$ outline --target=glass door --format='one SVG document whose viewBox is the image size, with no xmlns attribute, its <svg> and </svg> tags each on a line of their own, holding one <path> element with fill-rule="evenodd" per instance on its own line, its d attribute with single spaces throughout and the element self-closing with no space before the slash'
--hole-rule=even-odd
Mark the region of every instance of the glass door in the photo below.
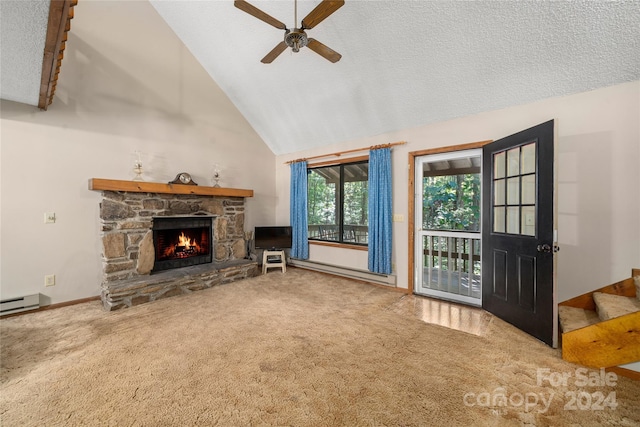
<svg viewBox="0 0 640 427">
<path fill-rule="evenodd" d="M 478 306 L 482 305 L 481 272 L 481 155 L 482 151 L 478 149 L 416 157 L 416 198 L 415 202 L 416 210 L 416 283 L 414 287 L 414 293 Z"/>
</svg>

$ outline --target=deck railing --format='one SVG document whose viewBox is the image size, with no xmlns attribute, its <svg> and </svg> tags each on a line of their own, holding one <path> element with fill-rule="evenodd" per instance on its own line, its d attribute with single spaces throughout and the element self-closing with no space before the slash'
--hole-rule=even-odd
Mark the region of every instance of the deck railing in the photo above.
<svg viewBox="0 0 640 427">
<path fill-rule="evenodd" d="M 330 225 L 308 225 L 308 237 L 311 239 L 316 239 L 334 241 L 339 241 L 339 225 L 328 224 Z M 368 243 L 368 226 L 364 225 L 343 225 L 343 242 L 348 243 Z"/>
<path fill-rule="evenodd" d="M 481 251 L 480 238 L 480 233 L 437 231 L 422 231 L 423 263 L 423 287 L 435 290 L 476 298 L 480 298 L 480 255 Z"/>
</svg>

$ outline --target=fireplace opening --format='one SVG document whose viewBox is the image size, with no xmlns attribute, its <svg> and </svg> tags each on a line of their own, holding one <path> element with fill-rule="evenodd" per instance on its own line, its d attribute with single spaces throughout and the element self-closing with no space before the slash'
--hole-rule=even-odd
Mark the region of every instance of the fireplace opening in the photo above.
<svg viewBox="0 0 640 427">
<path fill-rule="evenodd" d="M 153 221 L 153 240 L 155 252 L 154 266 L 151 273 L 166 270 L 212 262 L 212 217 L 155 217 Z"/>
</svg>

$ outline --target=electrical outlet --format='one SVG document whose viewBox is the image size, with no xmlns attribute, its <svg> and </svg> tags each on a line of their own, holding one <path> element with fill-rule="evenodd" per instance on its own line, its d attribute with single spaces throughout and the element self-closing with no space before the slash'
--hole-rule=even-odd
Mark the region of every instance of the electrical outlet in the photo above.
<svg viewBox="0 0 640 427">
<path fill-rule="evenodd" d="M 56 221 L 56 216 L 55 212 L 45 212 L 44 215 L 44 223 L 55 223 Z"/>
<path fill-rule="evenodd" d="M 393 214 L 393 222 L 403 222 L 404 220 L 404 215 L 402 214 Z"/>
<path fill-rule="evenodd" d="M 54 286 L 55 284 L 55 275 L 51 274 L 53 275 L 45 275 L 44 282 L 46 287 Z"/>
</svg>

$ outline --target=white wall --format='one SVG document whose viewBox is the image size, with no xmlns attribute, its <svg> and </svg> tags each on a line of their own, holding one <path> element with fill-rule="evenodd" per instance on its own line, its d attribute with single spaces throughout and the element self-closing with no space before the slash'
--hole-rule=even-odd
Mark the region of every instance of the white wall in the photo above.
<svg viewBox="0 0 640 427">
<path fill-rule="evenodd" d="M 55 303 L 99 295 L 102 267 L 99 216 L 100 192 L 88 191 L 88 178 L 131 179 L 134 150 L 142 151 L 145 181 L 168 182 L 180 171 L 190 172 L 197 183 L 209 186 L 213 163 L 219 163 L 222 169 L 221 186 L 253 189 L 255 196 L 247 200 L 246 229 L 275 222 L 275 186 L 274 155 L 164 22 L 148 2 L 115 2 L 86 0 L 76 6 L 54 101 L 46 112 L 22 104 L 2 101 L 0 113 L 1 257 L 0 266 L 0 295 L 2 299 L 34 293 L 44 294 L 44 303 Z M 56 224 L 43 224 L 43 212 L 56 212 Z M 44 277 L 48 274 L 56 274 L 56 286 L 44 288 Z"/>
<path fill-rule="evenodd" d="M 640 106 L 640 82 L 636 81 L 592 91 L 476 115 L 449 121 L 353 141 L 324 148 L 280 156 L 276 160 L 277 201 L 276 212 L 278 222 L 289 222 L 289 169 L 284 161 L 343 150 L 399 141 L 408 142 L 393 149 L 394 213 L 403 214 L 406 222 L 394 223 L 394 247 L 393 260 L 396 265 L 398 287 L 408 288 L 408 152 L 500 138 L 555 118 L 558 174 L 558 222 L 560 251 L 558 255 L 558 302 L 629 277 L 632 267 L 640 267 Z M 355 251 L 311 246 L 311 260 L 341 264 L 353 261 L 352 267 L 367 269 L 367 257 Z"/>
</svg>

